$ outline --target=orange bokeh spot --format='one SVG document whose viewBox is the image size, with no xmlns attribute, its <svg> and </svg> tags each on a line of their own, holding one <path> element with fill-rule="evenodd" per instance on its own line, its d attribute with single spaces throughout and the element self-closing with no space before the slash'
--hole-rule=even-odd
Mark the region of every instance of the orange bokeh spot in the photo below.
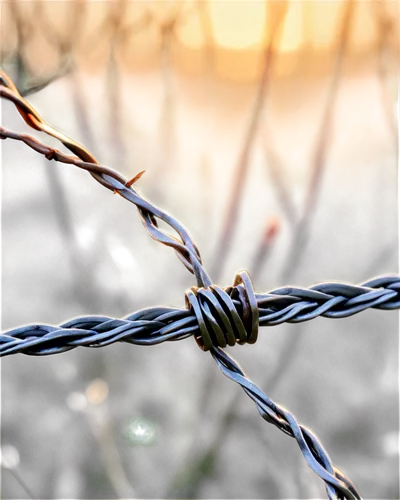
<svg viewBox="0 0 400 500">
<path fill-rule="evenodd" d="M 88 388 L 86 392 L 86 395 L 88 399 L 92 404 L 97 405 L 101 404 L 106 398 L 107 396 L 108 390 L 106 385 L 104 382 L 98 381 L 100 382 L 93 382 Z"/>
</svg>

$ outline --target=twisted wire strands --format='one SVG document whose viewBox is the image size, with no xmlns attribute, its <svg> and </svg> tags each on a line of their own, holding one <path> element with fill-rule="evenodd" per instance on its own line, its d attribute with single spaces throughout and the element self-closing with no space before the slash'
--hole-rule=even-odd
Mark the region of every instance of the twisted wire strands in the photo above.
<svg viewBox="0 0 400 500">
<path fill-rule="evenodd" d="M 248 275 L 244 270 L 237 274 L 233 286 L 224 288 L 213 284 L 202 264 L 199 250 L 189 232 L 174 218 L 148 201 L 133 186 L 142 173 L 129 180 L 111 168 L 100 165 L 91 153 L 78 143 L 52 128 L 20 94 L 10 78 L 0 68 L 0 96 L 14 104 L 21 116 L 30 127 L 58 139 L 74 156 L 63 153 L 26 134 L 14 132 L 0 126 L 0 138 L 21 141 L 47 159 L 73 165 L 89 172 L 95 180 L 137 206 L 141 220 L 151 237 L 163 244 L 173 248 L 184 265 L 196 277 L 197 285 L 185 292 L 186 308 L 158 307 L 147 308 L 120 319 L 103 316 L 90 316 L 73 319 L 58 326 L 35 324 L 12 329 L 0 335 L 0 356 L 22 353 L 29 355 L 46 355 L 64 352 L 80 346 L 101 347 L 117 342 L 124 342 L 140 345 L 153 345 L 168 341 L 177 341 L 193 336 L 202 350 L 209 351 L 224 375 L 241 386 L 246 393 L 255 403 L 262 418 L 296 440 L 307 463 L 324 480 L 328 499 L 362 499 L 355 487 L 345 475 L 332 464 L 326 452 L 315 435 L 308 429 L 299 424 L 289 411 L 273 402 L 248 378 L 239 366 L 222 348 L 237 344 L 256 343 L 259 326 L 273 326 L 285 322 L 296 323 L 310 320 L 317 317 L 338 318 L 350 316 L 369 308 L 387 310 L 400 308 L 400 276 L 395 275 L 376 278 L 357 286 L 340 283 L 323 283 L 307 288 L 284 287 L 262 294 L 255 293 Z M 158 227 L 157 219 L 162 220 L 173 229 L 178 237 L 169 234 Z"/>
<path fill-rule="evenodd" d="M 64 352 L 80 346 L 91 347 L 101 347 L 117 342 L 125 342 L 138 345 L 153 345 L 168 341 L 182 340 L 193 335 L 203 350 L 211 350 L 212 346 L 222 347 L 255 342 L 259 326 L 274 326 L 284 322 L 297 323 L 311 320 L 319 316 L 330 318 L 341 318 L 353 315 L 368 308 L 387 310 L 400 308 L 400 276 L 383 276 L 357 286 L 340 283 L 323 283 L 307 288 L 280 288 L 264 294 L 254 294 L 247 272 L 237 274 L 234 287 L 221 288 L 212 284 L 208 289 L 195 287 L 186 292 L 187 309 L 168 307 L 154 307 L 141 310 L 123 319 L 119 319 L 103 316 L 90 316 L 73 319 L 58 326 L 34 324 L 10 330 L 0 335 L 0 356 L 22 353 L 29 355 L 44 355 Z"/>
<path fill-rule="evenodd" d="M 0 139 L 7 138 L 24 142 L 28 146 L 48 159 L 74 165 L 89 172 L 95 180 L 111 191 L 117 193 L 137 206 L 141 220 L 152 238 L 167 246 L 172 247 L 185 266 L 196 278 L 198 286 L 208 286 L 212 284 L 210 279 L 202 264 L 199 250 L 189 232 L 173 217 L 146 200 L 132 185 L 140 176 L 136 176 L 130 181 L 111 168 L 100 165 L 92 154 L 80 144 L 50 126 L 39 114 L 20 94 L 12 81 L 0 67 L 0 96 L 14 104 L 27 125 L 36 130 L 58 139 L 62 144 L 76 156 L 71 156 L 51 147 L 28 135 L 12 132 L 0 126 Z M 179 239 L 163 231 L 158 227 L 157 218 L 162 220 L 178 234 Z"/>
<path fill-rule="evenodd" d="M 276 404 L 257 387 L 245 374 L 238 364 L 225 352 L 217 347 L 212 347 L 211 354 L 221 370 L 228 378 L 239 384 L 250 398 L 254 401 L 261 416 L 268 422 L 273 424 L 288 435 L 295 438 L 305 459 L 310 467 L 325 481 L 327 495 L 330 500 L 355 499 L 362 499 L 352 483 L 339 469 L 333 466 L 329 457 L 317 438 L 309 429 L 298 424 L 294 416 L 287 410 L 281 406 Z"/>
</svg>

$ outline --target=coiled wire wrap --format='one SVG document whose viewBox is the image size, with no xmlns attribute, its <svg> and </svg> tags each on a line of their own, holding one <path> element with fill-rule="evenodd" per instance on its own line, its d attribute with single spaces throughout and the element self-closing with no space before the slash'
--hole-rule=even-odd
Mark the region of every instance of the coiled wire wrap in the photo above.
<svg viewBox="0 0 400 500">
<path fill-rule="evenodd" d="M 212 285 L 207 288 L 194 287 L 186 292 L 186 304 L 196 317 L 200 333 L 194 335 L 197 342 L 202 350 L 207 351 L 213 346 L 218 347 L 234 346 L 236 342 L 240 344 L 254 344 L 258 338 L 259 316 L 258 307 L 252 284 L 247 272 L 243 271 L 235 276 L 234 286 L 224 290 L 216 285 Z M 234 304 L 235 298 L 239 303 Z"/>
<path fill-rule="evenodd" d="M 249 276 L 243 271 L 236 276 L 233 286 L 223 289 L 213 284 L 202 263 L 198 247 L 185 227 L 174 218 L 145 199 L 143 195 L 131 186 L 141 174 L 129 181 L 113 169 L 100 165 L 87 149 L 50 126 L 20 94 L 11 79 L 0 68 L 0 97 L 12 102 L 28 126 L 56 138 L 76 156 L 68 155 L 26 134 L 14 132 L 0 126 L 0 138 L 20 141 L 49 160 L 70 164 L 89 172 L 96 181 L 137 206 L 141 220 L 151 237 L 162 244 L 173 248 L 184 265 L 196 277 L 197 285 L 186 292 L 186 309 L 155 307 L 142 310 L 122 319 L 99 316 L 90 316 L 71 320 L 59 326 L 35 324 L 13 329 L 0 335 L 0 356 L 22 353 L 29 355 L 46 355 L 64 352 L 80 346 L 91 347 L 102 347 L 118 341 L 141 345 L 154 345 L 168 340 L 175 341 L 194 336 L 201 349 L 209 351 L 223 373 L 234 382 L 238 383 L 255 403 L 262 417 L 296 440 L 307 463 L 324 480 L 329 499 L 362 499 L 355 487 L 341 471 L 333 466 L 327 454 L 314 434 L 308 429 L 300 425 L 289 411 L 273 402 L 248 379 L 238 364 L 221 349 L 223 347 L 256 342 L 259 326 L 273 326 L 285 322 L 296 323 L 310 320 L 320 316 L 331 318 L 347 317 L 369 308 L 388 310 L 400 308 L 400 275 L 379 277 L 357 286 L 340 283 L 324 283 L 307 288 L 286 287 L 255 295 Z M 157 219 L 164 221 L 174 232 L 174 237 L 158 227 Z"/>
</svg>

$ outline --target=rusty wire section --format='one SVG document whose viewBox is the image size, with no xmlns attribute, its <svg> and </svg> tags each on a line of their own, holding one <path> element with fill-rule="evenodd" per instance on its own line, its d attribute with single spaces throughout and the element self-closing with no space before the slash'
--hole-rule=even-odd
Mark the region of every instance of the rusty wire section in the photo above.
<svg viewBox="0 0 400 500">
<path fill-rule="evenodd" d="M 9 77 L 0 69 L 0 96 L 13 103 L 24 120 L 31 128 L 55 137 L 75 155 L 68 155 L 45 144 L 36 138 L 0 127 L 0 138 L 21 141 L 47 159 L 74 165 L 89 172 L 100 184 L 136 205 L 145 228 L 156 241 L 173 248 L 184 265 L 196 278 L 197 286 L 186 292 L 186 309 L 155 307 L 139 311 L 123 319 L 95 316 L 77 318 L 58 326 L 32 324 L 0 334 L 0 356 L 22 353 L 30 355 L 45 355 L 64 352 L 79 346 L 100 347 L 119 341 L 142 345 L 154 345 L 168 340 L 175 341 L 194 336 L 201 348 L 209 351 L 224 375 L 241 386 L 249 397 L 254 401 L 262 417 L 296 440 L 307 463 L 325 482 L 328 499 L 361 499 L 360 495 L 345 474 L 335 467 L 316 436 L 308 429 L 299 424 L 289 411 L 273 402 L 249 380 L 236 362 L 221 348 L 237 344 L 254 343 L 257 339 L 259 326 L 273 326 L 285 322 L 298 323 L 319 317 L 338 318 L 349 316 L 370 308 L 388 310 L 400 308 L 400 275 L 377 277 L 358 286 L 339 283 L 323 283 L 307 288 L 284 287 L 262 294 L 255 293 L 248 275 L 244 270 L 236 276 L 233 286 L 223 289 L 213 284 L 202 264 L 199 250 L 189 232 L 174 218 L 148 201 L 133 186 L 143 172 L 128 180 L 111 168 L 100 165 L 92 154 L 81 145 L 49 126 L 21 95 Z M 164 221 L 179 237 L 173 236 L 158 227 L 157 219 Z"/>
</svg>

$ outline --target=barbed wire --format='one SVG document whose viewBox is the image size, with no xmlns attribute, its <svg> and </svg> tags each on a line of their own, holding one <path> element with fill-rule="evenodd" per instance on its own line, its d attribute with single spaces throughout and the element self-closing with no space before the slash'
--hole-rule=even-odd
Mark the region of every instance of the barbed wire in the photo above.
<svg viewBox="0 0 400 500">
<path fill-rule="evenodd" d="M 132 184 L 137 181 L 138 175 L 130 180 L 124 178 L 121 174 L 110 168 L 99 164 L 94 156 L 84 147 L 64 134 L 56 130 L 43 120 L 39 114 L 20 94 L 12 81 L 3 70 L 0 70 L 0 96 L 14 104 L 27 125 L 38 131 L 42 132 L 57 139 L 76 156 L 70 156 L 46 145 L 40 141 L 28 135 L 13 132 L 0 127 L 0 139 L 8 138 L 21 141 L 48 159 L 71 164 L 88 171 L 94 179 L 108 189 L 120 195 L 137 206 L 142 222 L 152 238 L 165 245 L 174 248 L 180 259 L 188 270 L 195 275 L 199 287 L 208 286 L 212 283 L 201 261 L 200 253 L 193 239 L 187 230 L 173 217 L 146 200 L 143 195 L 133 188 Z M 162 220 L 179 235 L 179 239 L 165 232 L 158 227 L 157 219 Z"/>
<path fill-rule="evenodd" d="M 160 243 L 173 248 L 187 269 L 196 277 L 197 285 L 186 292 L 186 308 L 156 307 L 141 310 L 123 319 L 101 316 L 90 316 L 73 319 L 58 326 L 34 324 L 7 331 L 0 335 L 0 356 L 22 353 L 29 355 L 46 355 L 64 352 L 80 346 L 101 347 L 117 342 L 126 342 L 139 345 L 153 345 L 168 341 L 177 341 L 193 336 L 202 350 L 209 351 L 224 375 L 241 386 L 246 393 L 255 403 L 262 417 L 296 440 L 307 463 L 325 482 L 328 499 L 362 499 L 355 487 L 342 471 L 334 466 L 316 436 L 308 429 L 302 426 L 288 410 L 274 403 L 248 378 L 240 367 L 222 348 L 237 344 L 256 343 L 259 326 L 274 326 L 284 322 L 297 323 L 311 320 L 319 316 L 330 318 L 341 318 L 353 315 L 369 308 L 388 310 L 400 308 L 400 275 L 378 277 L 358 285 L 339 283 L 321 283 L 308 288 L 288 287 L 279 288 L 266 293 L 255 293 L 249 275 L 244 271 L 237 274 L 233 286 L 224 288 L 214 285 L 203 266 L 198 248 L 189 232 L 174 218 L 148 201 L 133 185 L 139 179 L 143 172 L 128 180 L 111 168 L 99 164 L 94 156 L 84 147 L 50 126 L 20 94 L 10 78 L 0 69 L 0 96 L 14 104 L 21 116 L 31 128 L 56 138 L 76 156 L 71 156 L 47 145 L 34 137 L 0 127 L 0 138 L 21 141 L 47 159 L 73 165 L 89 172 L 100 184 L 136 205 L 143 223 L 150 236 Z M 158 227 L 157 219 L 164 221 L 180 238 L 173 236 Z"/>
<path fill-rule="evenodd" d="M 3 332 L 0 336 L 0 356 L 4 357 L 16 353 L 39 356 L 60 353 L 79 347 L 103 347 L 116 342 L 125 342 L 138 345 L 154 345 L 169 341 L 175 341 L 194 336 L 203 350 L 209 350 L 214 346 L 223 347 L 237 343 L 254 343 L 258 326 L 274 326 L 285 322 L 294 323 L 306 322 L 319 316 L 330 318 L 342 318 L 350 316 L 369 308 L 387 310 L 400 308 L 400 276 L 382 276 L 358 286 L 340 283 L 323 283 L 307 288 L 280 288 L 264 294 L 254 294 L 255 306 L 249 313 L 248 293 L 242 284 L 223 289 L 214 285 L 206 289 L 198 289 L 196 299 L 193 291 L 189 289 L 189 308 L 159 307 L 147 308 L 136 312 L 122 319 L 105 316 L 90 316 L 73 319 L 58 326 L 38 324 L 32 324 Z M 242 278 L 249 280 L 247 273 L 241 273 Z"/>
<path fill-rule="evenodd" d="M 286 434 L 295 438 L 308 464 L 325 482 L 327 495 L 330 500 L 353 499 L 362 499 L 352 482 L 337 467 L 333 466 L 330 458 L 313 432 L 298 423 L 293 415 L 283 407 L 276 404 L 255 385 L 245 374 L 238 364 L 225 352 L 219 348 L 213 347 L 210 352 L 224 375 L 241 386 L 248 396 L 254 401 L 261 416 L 268 422 L 273 424 Z"/>
</svg>

